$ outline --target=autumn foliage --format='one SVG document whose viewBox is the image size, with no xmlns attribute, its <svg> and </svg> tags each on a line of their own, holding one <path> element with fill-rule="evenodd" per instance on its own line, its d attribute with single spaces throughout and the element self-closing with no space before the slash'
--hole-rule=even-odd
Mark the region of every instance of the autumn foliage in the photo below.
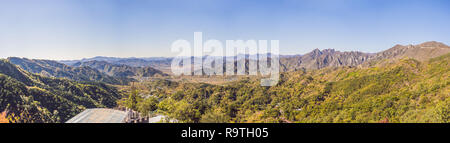
<svg viewBox="0 0 450 143">
<path fill-rule="evenodd" d="M 9 123 L 9 120 L 7 118 L 6 112 L 2 112 L 1 114 L 0 112 L 0 123 Z"/>
</svg>

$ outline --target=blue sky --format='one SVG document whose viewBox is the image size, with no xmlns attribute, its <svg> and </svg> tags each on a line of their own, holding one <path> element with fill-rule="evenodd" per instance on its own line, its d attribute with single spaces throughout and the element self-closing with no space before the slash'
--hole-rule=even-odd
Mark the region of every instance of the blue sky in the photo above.
<svg viewBox="0 0 450 143">
<path fill-rule="evenodd" d="M 389 48 L 396 44 L 416 44 L 428 41 L 439 41 L 450 45 L 450 1 L 446 0 L 273 0 L 269 1 L 261 0 L 0 0 L 0 58 L 12 56 L 46 59 L 78 59 L 97 56 L 132 57 L 174 56 L 178 54 L 170 52 L 170 46 L 176 39 L 185 39 L 193 42 L 193 32 L 203 32 L 203 39 L 232 40 L 280 40 L 280 54 L 304 54 L 316 48 L 323 49 L 332 48 L 343 51 L 378 52 Z"/>
</svg>

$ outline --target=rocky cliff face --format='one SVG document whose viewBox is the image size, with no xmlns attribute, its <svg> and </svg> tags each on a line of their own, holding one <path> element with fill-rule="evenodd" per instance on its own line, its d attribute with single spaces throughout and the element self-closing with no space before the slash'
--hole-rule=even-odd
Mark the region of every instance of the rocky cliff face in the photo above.
<svg viewBox="0 0 450 143">
<path fill-rule="evenodd" d="M 311 52 L 304 55 L 291 56 L 287 57 L 283 57 L 280 59 L 281 65 L 281 71 L 309 70 L 319 69 L 329 67 L 353 66 L 357 66 L 369 62 L 379 62 L 384 60 L 389 61 L 393 61 L 404 58 L 410 58 L 415 59 L 419 61 L 425 61 L 432 58 L 438 57 L 450 52 L 450 47 L 442 43 L 432 41 L 416 45 L 397 45 L 387 50 L 374 54 L 358 52 L 344 52 L 336 51 L 333 49 L 328 49 L 322 50 L 316 49 Z"/>
<path fill-rule="evenodd" d="M 281 58 L 280 60 L 282 67 L 282 71 L 291 71 L 301 69 L 308 69 L 306 70 L 315 69 L 319 69 L 327 67 L 351 66 L 356 66 L 361 64 L 366 61 L 370 58 L 371 54 L 359 52 L 344 52 L 336 51 L 333 49 L 328 49 L 322 50 L 316 49 L 311 52 L 304 55 L 285 58 Z"/>
</svg>

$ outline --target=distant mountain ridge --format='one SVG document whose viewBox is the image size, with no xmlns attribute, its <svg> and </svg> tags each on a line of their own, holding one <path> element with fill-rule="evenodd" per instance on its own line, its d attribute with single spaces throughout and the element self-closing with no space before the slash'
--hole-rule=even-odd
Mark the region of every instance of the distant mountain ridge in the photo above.
<svg viewBox="0 0 450 143">
<path fill-rule="evenodd" d="M 343 52 L 332 49 L 326 49 L 322 50 L 316 49 L 303 55 L 280 55 L 280 70 L 283 72 L 299 70 L 312 70 L 330 67 L 357 66 L 369 63 L 374 63 L 384 60 L 397 60 L 403 58 L 412 58 L 421 61 L 425 61 L 429 59 L 443 55 L 450 52 L 450 47 L 442 43 L 434 41 L 431 41 L 416 45 L 409 45 L 405 46 L 401 45 L 397 45 L 387 50 L 376 53 L 367 53 L 355 51 Z M 94 57 L 94 58 L 75 61 L 76 62 L 99 60 L 100 61 L 105 61 L 114 64 L 122 64 L 134 67 L 151 67 L 162 71 L 166 73 L 171 73 L 170 67 L 172 58 L 163 58 L 159 57 L 151 58 L 124 58 L 102 57 Z M 62 63 L 73 64 L 74 61 L 62 61 Z M 245 55 L 247 62 L 252 59 L 247 55 Z"/>
<path fill-rule="evenodd" d="M 294 56 L 292 57 L 280 58 L 280 62 L 282 67 L 282 71 L 290 71 L 302 69 L 309 69 L 307 70 L 315 69 L 319 69 L 327 67 L 353 66 L 357 66 L 370 59 L 371 54 L 359 52 L 344 52 L 336 51 L 333 49 L 328 49 L 322 50 L 316 49 L 311 52 L 304 55 Z"/>
<path fill-rule="evenodd" d="M 70 79 L 77 81 L 88 81 L 103 82 L 111 84 L 125 84 L 132 80 L 126 79 L 115 78 L 111 76 L 105 74 L 93 68 L 84 66 L 82 67 L 74 67 L 63 64 L 55 61 L 47 60 L 41 60 L 22 58 L 13 57 L 9 57 L 8 60 L 11 63 L 19 66 L 23 69 L 32 73 L 40 74 L 49 77 L 65 78 Z"/>
<path fill-rule="evenodd" d="M 88 61 L 86 62 L 80 62 L 73 64 L 73 66 L 78 67 L 83 67 L 85 66 L 93 68 L 98 70 L 110 76 L 119 77 L 145 77 L 162 76 L 166 76 L 168 75 L 156 69 L 149 67 L 134 67 L 123 64 L 112 64 L 108 62 L 104 61 Z"/>
<path fill-rule="evenodd" d="M 429 41 L 431 42 L 426 42 L 421 44 L 415 45 L 396 45 L 393 47 L 387 50 L 378 53 L 372 57 L 371 58 L 375 60 L 388 59 L 389 59 L 412 58 L 421 61 L 425 61 L 429 59 L 443 55 L 450 52 L 450 47 L 442 43 L 434 41 Z"/>
<path fill-rule="evenodd" d="M 58 61 L 67 65 L 74 65 L 74 64 L 87 62 L 94 61 L 101 61 L 117 65 L 125 65 L 133 67 L 149 67 L 162 71 L 166 73 L 170 73 L 170 68 L 171 62 L 173 58 L 165 57 L 160 57 L 140 58 L 133 58 L 135 57 L 130 58 L 126 58 L 108 57 L 96 56 L 98 57 L 91 58 L 87 58 L 80 60 L 66 60 Z"/>
<path fill-rule="evenodd" d="M 409 45 L 405 46 L 401 45 L 397 45 L 387 50 L 376 53 L 366 53 L 353 51 L 351 52 L 342 52 L 331 49 L 320 50 L 316 49 L 311 52 L 304 55 L 295 56 L 283 58 L 280 58 L 281 65 L 283 71 L 290 71 L 302 69 L 306 70 L 317 69 L 328 67 L 355 66 L 357 66 L 365 63 L 378 62 L 382 60 L 395 61 L 404 58 L 410 58 L 415 59 L 420 61 L 424 61 L 428 60 L 432 58 L 438 57 L 450 52 L 450 47 L 444 44 L 439 42 L 432 41 L 416 45 Z"/>
</svg>

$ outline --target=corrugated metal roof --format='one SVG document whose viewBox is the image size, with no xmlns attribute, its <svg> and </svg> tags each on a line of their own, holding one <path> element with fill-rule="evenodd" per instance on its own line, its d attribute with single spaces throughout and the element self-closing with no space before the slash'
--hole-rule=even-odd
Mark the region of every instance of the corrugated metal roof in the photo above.
<svg viewBox="0 0 450 143">
<path fill-rule="evenodd" d="M 88 109 L 84 111 L 67 121 L 66 123 L 123 123 L 126 117 L 127 117 L 127 113 L 124 111 L 110 109 L 102 108 L 96 108 L 92 109 Z"/>
</svg>

